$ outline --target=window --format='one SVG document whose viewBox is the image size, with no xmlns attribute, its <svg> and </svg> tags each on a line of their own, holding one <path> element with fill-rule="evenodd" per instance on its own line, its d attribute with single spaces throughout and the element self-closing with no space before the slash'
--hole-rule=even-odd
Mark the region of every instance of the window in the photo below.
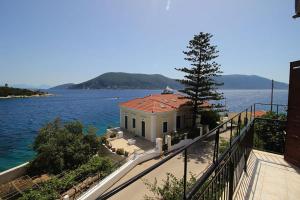
<svg viewBox="0 0 300 200">
<path fill-rule="evenodd" d="M 128 116 L 125 116 L 125 129 L 128 129 Z"/>
<path fill-rule="evenodd" d="M 168 130 L 168 123 L 167 122 L 163 122 L 163 133 L 166 133 Z"/>
<path fill-rule="evenodd" d="M 136 121 L 134 117 L 132 120 L 132 128 L 136 128 Z"/>
<path fill-rule="evenodd" d="M 181 128 L 181 118 L 182 117 L 178 116 L 176 118 L 176 128 L 179 129 Z"/>
</svg>

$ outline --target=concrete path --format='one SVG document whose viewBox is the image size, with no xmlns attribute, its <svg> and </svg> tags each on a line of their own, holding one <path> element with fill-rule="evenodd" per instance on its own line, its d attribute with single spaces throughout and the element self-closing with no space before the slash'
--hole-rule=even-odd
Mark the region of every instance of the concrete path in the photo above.
<svg viewBox="0 0 300 200">
<path fill-rule="evenodd" d="M 213 153 L 213 146 L 211 141 L 205 141 L 192 145 L 188 150 L 188 172 L 192 173 L 198 177 L 205 171 L 211 162 Z M 181 153 L 170 160 L 154 170 L 148 174 L 143 178 L 153 183 L 156 177 L 158 184 L 161 184 L 163 179 L 165 179 L 167 173 L 171 173 L 175 175 L 179 179 L 183 177 L 184 169 L 184 158 Z M 139 180 L 109 199 L 120 200 L 139 200 L 144 199 L 144 196 L 147 195 L 153 196 L 149 191 L 143 182 L 143 180 Z M 161 160 L 161 158 L 153 159 L 137 166 L 133 169 L 112 187 L 113 188 L 123 183 L 144 170 Z"/>
</svg>

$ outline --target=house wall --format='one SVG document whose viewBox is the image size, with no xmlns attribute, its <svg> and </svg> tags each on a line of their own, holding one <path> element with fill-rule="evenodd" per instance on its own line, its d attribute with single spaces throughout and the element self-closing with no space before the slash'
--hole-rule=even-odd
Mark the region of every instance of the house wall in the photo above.
<svg viewBox="0 0 300 200">
<path fill-rule="evenodd" d="M 165 134 L 169 134 L 175 131 L 176 127 L 176 116 L 181 116 L 181 129 L 183 129 L 191 126 L 191 112 L 189 107 L 183 107 L 177 110 L 161 113 L 149 113 L 124 107 L 120 107 L 120 127 L 125 129 L 125 116 L 128 116 L 128 126 L 127 130 L 132 133 L 137 135 L 142 136 L 142 121 L 145 121 L 145 138 L 154 142 L 157 137 L 162 138 L 164 134 L 163 132 L 163 123 L 168 121 L 168 130 Z M 134 117 L 136 120 L 136 126 L 137 127 L 133 128 L 132 120 Z M 154 128 L 154 133 L 155 137 L 153 139 L 151 131 L 153 126 Z M 152 116 L 152 121 L 150 120 Z"/>
<path fill-rule="evenodd" d="M 120 109 L 120 124 L 121 128 L 125 129 L 125 116 L 128 116 L 128 126 L 127 130 L 131 133 L 141 136 L 142 136 L 142 121 L 146 122 L 145 123 L 145 138 L 149 140 L 151 140 L 151 113 L 148 113 L 135 110 L 129 109 L 122 107 Z M 133 128 L 133 124 L 132 120 L 134 117 L 136 121 L 135 125 L 136 124 L 135 128 Z"/>
</svg>

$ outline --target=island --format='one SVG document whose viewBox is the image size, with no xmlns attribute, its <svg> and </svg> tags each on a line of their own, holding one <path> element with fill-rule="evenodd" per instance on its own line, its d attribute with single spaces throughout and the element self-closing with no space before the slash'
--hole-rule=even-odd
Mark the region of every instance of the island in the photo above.
<svg viewBox="0 0 300 200">
<path fill-rule="evenodd" d="M 34 97 L 49 96 L 52 94 L 38 90 L 34 90 L 24 89 L 18 88 L 8 87 L 8 85 L 4 85 L 6 86 L 0 86 L 0 99 L 3 98 L 7 99 L 8 98 L 21 98 Z"/>
<path fill-rule="evenodd" d="M 178 82 L 174 79 L 158 74 L 138 74 L 134 73 L 114 72 L 108 72 L 87 81 L 78 84 L 70 83 L 65 84 L 50 88 L 55 90 L 62 89 L 163 89 L 167 86 L 173 89 L 179 90 L 185 88 L 182 84 Z M 220 86 L 220 89 L 270 89 L 272 82 L 270 79 L 262 77 L 255 75 L 246 75 L 235 74 L 231 75 L 223 75 L 215 78 L 217 82 L 224 83 L 224 85 Z M 288 84 L 286 83 L 275 81 L 274 86 L 275 89 L 288 89 Z"/>
</svg>

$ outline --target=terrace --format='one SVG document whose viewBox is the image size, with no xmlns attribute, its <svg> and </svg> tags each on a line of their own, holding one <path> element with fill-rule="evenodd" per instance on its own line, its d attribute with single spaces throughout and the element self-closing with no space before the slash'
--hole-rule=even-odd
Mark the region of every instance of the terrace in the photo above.
<svg viewBox="0 0 300 200">
<path fill-rule="evenodd" d="M 270 105 L 264 104 L 255 104 L 239 113 L 209 132 L 199 139 L 175 151 L 171 152 L 163 158 L 157 160 L 144 163 L 127 175 L 109 191 L 97 199 L 122 199 L 130 196 L 131 199 L 141 199 L 145 194 L 149 196 L 153 195 L 149 191 L 143 184 L 143 180 L 148 180 L 153 183 L 155 176 L 159 184 L 165 179 L 167 173 L 171 173 L 178 178 L 183 178 L 184 184 L 182 195 L 182 199 L 295 199 L 300 196 L 300 169 L 286 162 L 283 158 L 285 140 L 286 120 L 281 118 L 280 112 L 285 111 L 286 105 L 275 105 L 275 119 L 263 118 L 257 117 L 255 114 L 258 107 L 266 107 L 270 108 Z M 191 172 L 197 179 L 195 184 L 189 187 L 187 186 Z M 262 145 L 258 139 L 264 137 L 269 137 L 268 142 Z M 265 130 L 261 130 L 262 127 L 269 131 L 272 135 L 260 135 Z M 139 193 L 133 193 L 135 188 L 139 188 Z M 229 124 L 231 125 L 224 130 L 223 128 Z"/>
<path fill-rule="evenodd" d="M 134 154 L 134 153 L 138 154 L 142 154 L 146 151 L 153 149 L 155 147 L 154 143 L 153 143 L 146 139 L 133 134 L 126 130 L 118 128 L 111 128 L 113 129 L 108 129 L 106 136 L 108 137 L 107 141 L 107 145 L 112 151 L 116 151 L 120 149 L 124 150 L 124 152 L 128 152 L 128 155 Z"/>
</svg>

